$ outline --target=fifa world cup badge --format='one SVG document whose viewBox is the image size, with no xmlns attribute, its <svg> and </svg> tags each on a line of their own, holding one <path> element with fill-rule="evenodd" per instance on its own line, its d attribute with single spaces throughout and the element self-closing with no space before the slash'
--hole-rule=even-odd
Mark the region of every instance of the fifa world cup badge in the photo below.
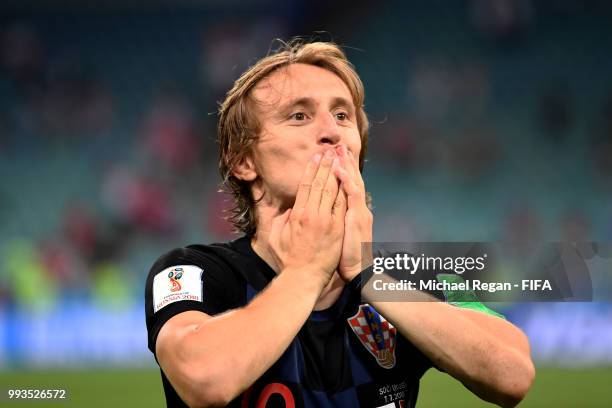
<svg viewBox="0 0 612 408">
<path fill-rule="evenodd" d="M 171 292 L 176 292 L 181 290 L 181 285 L 179 281 L 183 274 L 183 269 L 178 267 L 173 269 L 168 273 L 168 277 L 170 281 L 170 288 Z"/>
<path fill-rule="evenodd" d="M 181 265 L 179 266 L 172 266 L 161 271 L 154 276 L 152 293 L 153 297 L 153 308 L 155 313 L 172 303 L 185 300 L 196 301 L 203 301 L 203 270 L 197 266 L 193 265 Z"/>
</svg>

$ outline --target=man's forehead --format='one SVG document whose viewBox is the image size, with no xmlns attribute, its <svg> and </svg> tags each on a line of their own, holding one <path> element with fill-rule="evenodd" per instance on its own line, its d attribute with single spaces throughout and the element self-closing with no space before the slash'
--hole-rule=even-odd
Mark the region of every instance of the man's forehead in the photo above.
<svg viewBox="0 0 612 408">
<path fill-rule="evenodd" d="M 348 88 L 341 78 L 334 73 L 324 68 L 306 64 L 291 64 L 291 65 L 279 68 L 267 77 L 261 80 L 253 89 L 253 98 L 264 108 L 275 108 L 295 100 L 305 98 L 311 98 L 315 100 L 321 98 L 342 98 L 352 101 L 352 97 Z"/>
</svg>

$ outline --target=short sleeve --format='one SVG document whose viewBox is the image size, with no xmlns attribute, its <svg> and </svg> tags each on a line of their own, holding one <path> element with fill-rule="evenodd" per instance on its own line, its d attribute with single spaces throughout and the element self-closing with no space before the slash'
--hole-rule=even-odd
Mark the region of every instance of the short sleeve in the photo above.
<svg viewBox="0 0 612 408">
<path fill-rule="evenodd" d="M 147 277 L 145 289 L 145 312 L 148 337 L 148 347 L 155 355 L 155 345 L 158 333 L 163 325 L 172 317 L 185 311 L 194 310 L 203 312 L 209 315 L 215 315 L 234 308 L 241 306 L 244 298 L 245 286 L 242 280 L 212 254 L 206 253 L 193 248 L 177 248 L 163 255 L 152 266 Z"/>
</svg>

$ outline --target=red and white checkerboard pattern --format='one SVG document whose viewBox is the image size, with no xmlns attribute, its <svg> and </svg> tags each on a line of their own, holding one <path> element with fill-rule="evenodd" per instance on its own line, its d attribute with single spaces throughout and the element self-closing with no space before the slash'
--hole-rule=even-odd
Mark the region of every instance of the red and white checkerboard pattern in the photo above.
<svg viewBox="0 0 612 408">
<path fill-rule="evenodd" d="M 351 328 L 364 346 L 377 360 L 382 365 L 380 360 L 382 356 L 379 352 L 384 351 L 378 349 L 377 343 L 374 338 L 372 331 L 366 320 L 364 313 L 364 309 L 371 308 L 371 306 L 367 304 L 360 306 L 358 312 L 352 317 L 347 320 Z M 396 328 L 381 315 L 379 314 L 381 322 L 381 329 L 384 339 L 385 349 L 388 354 L 392 356 L 393 366 L 395 358 Z"/>
</svg>

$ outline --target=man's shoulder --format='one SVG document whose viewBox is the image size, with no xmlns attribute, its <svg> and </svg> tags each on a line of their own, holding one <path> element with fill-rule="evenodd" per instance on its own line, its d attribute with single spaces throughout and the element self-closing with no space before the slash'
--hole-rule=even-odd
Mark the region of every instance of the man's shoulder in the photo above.
<svg viewBox="0 0 612 408">
<path fill-rule="evenodd" d="M 194 265 L 202 269 L 211 270 L 215 272 L 225 271 L 228 272 L 235 269 L 235 265 L 245 258 L 245 255 L 240 253 L 236 245 L 236 240 L 223 243 L 201 244 L 192 244 L 182 247 L 178 247 L 166 252 L 156 259 L 151 268 L 149 275 L 153 275 L 170 267 L 178 265 Z"/>
<path fill-rule="evenodd" d="M 164 323 L 177 314 L 191 310 L 201 311 L 209 315 L 215 315 L 237 307 L 244 306 L 246 299 L 246 281 L 235 267 L 230 266 L 225 260 L 228 256 L 232 256 L 236 251 L 229 242 L 224 244 L 196 245 L 190 245 L 173 249 L 160 256 L 151 267 L 146 281 L 144 294 L 146 323 L 149 334 L 149 349 L 155 353 L 155 343 L 157 335 Z"/>
</svg>

